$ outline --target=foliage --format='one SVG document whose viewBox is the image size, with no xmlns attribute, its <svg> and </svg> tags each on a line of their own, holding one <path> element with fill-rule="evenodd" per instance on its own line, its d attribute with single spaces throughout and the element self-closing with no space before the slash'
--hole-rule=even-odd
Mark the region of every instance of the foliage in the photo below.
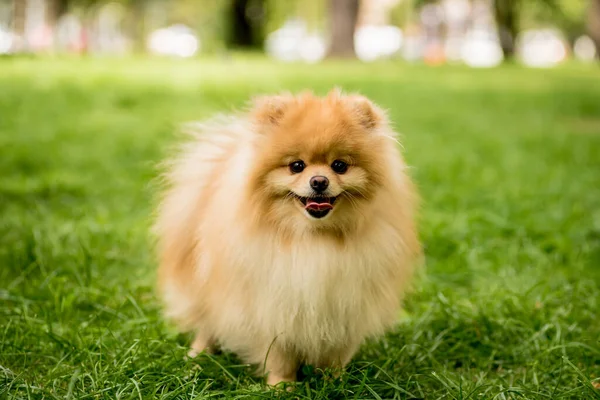
<svg viewBox="0 0 600 400">
<path fill-rule="evenodd" d="M 554 0 L 550 2 L 547 0 L 543 1 L 526 2 L 523 8 L 522 19 L 524 28 L 531 27 L 555 27 L 563 31 L 567 38 L 573 40 L 585 33 L 586 29 L 585 24 L 585 17 L 588 0 Z"/>
<path fill-rule="evenodd" d="M 202 50 L 209 53 L 218 50 L 222 50 L 225 46 L 226 31 L 228 30 L 227 9 L 231 2 L 228 0 L 206 1 L 200 5 L 197 0 L 180 0 L 164 3 L 168 17 L 169 23 L 178 24 L 185 24 L 198 32 L 202 45 Z"/>
<path fill-rule="evenodd" d="M 124 5 L 130 12 L 130 30 L 137 42 L 142 43 L 144 35 L 150 30 L 158 27 L 155 20 L 149 20 L 146 27 L 137 26 L 148 14 L 150 9 L 160 9 L 158 21 L 163 25 L 170 23 L 183 23 L 199 31 L 205 53 L 221 50 L 227 45 L 227 35 L 232 31 L 231 26 L 230 9 L 234 0 L 113 0 Z M 514 9 L 515 17 L 515 34 L 522 28 L 554 26 L 562 30 L 568 38 L 572 40 L 585 32 L 585 17 L 587 0 L 494 0 L 503 9 Z M 249 2 L 250 6 L 258 2 L 263 3 L 265 12 L 255 21 L 263 35 L 280 28 L 285 21 L 291 18 L 303 18 L 311 31 L 327 32 L 329 27 L 327 11 L 327 1 L 319 0 L 254 0 Z M 425 4 L 434 2 L 437 0 L 403 0 L 390 10 L 390 23 L 403 27 L 408 23 L 417 19 L 415 11 Z M 54 9 L 63 12 L 77 10 L 90 10 L 98 6 L 109 2 L 109 0 L 48 0 L 54 2 Z M 505 21 L 506 26 L 510 26 L 511 21 Z"/>
<path fill-rule="evenodd" d="M 600 377 L 600 212 L 600 127 L 598 71 L 591 66 L 570 65 L 543 72 L 510 66 L 489 70 L 473 70 L 461 67 L 426 68 L 395 63 L 326 63 L 319 65 L 278 65 L 259 58 L 235 58 L 228 63 L 211 60 L 0 59 L 0 238 L 0 398 L 114 399 L 119 398 L 284 398 L 339 399 L 343 398 L 554 399 L 598 399 L 600 393 L 590 385 Z M 303 370 L 305 378 L 292 393 L 270 391 L 230 354 L 185 361 L 187 339 L 176 335 L 163 321 L 154 288 L 156 266 L 149 229 L 158 172 L 156 165 L 181 137 L 172 134 L 177 124 L 243 106 L 251 94 L 311 88 L 322 94 L 335 85 L 366 94 L 386 108 L 402 135 L 403 148 L 424 199 L 421 228 L 427 261 L 424 277 L 417 283 L 398 328 L 384 338 L 367 343 L 341 379 L 324 379 L 309 367 Z"/>
<path fill-rule="evenodd" d="M 308 29 L 322 32 L 327 29 L 327 18 L 326 1 L 320 0 L 291 0 L 283 2 L 278 0 L 267 0 L 266 5 L 267 12 L 266 27 L 266 32 L 271 32 L 281 27 L 286 20 L 290 18 L 303 18 L 307 23 Z"/>
</svg>

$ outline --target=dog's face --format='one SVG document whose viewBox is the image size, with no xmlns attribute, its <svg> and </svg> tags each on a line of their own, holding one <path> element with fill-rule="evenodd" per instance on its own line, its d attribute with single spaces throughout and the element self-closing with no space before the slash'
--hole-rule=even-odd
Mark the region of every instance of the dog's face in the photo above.
<svg viewBox="0 0 600 400">
<path fill-rule="evenodd" d="M 252 202 L 270 223 L 295 231 L 331 229 L 341 231 L 349 229 L 356 220 L 367 215 L 369 203 L 381 188 L 385 177 L 384 146 L 389 145 L 389 139 L 378 131 L 386 123 L 382 112 L 366 99 L 359 96 L 343 96 L 335 91 L 324 98 L 318 98 L 312 95 L 267 97 L 256 103 L 253 113 L 256 128 L 259 134 L 258 144 L 259 162 L 255 169 L 255 179 L 251 191 Z"/>
</svg>

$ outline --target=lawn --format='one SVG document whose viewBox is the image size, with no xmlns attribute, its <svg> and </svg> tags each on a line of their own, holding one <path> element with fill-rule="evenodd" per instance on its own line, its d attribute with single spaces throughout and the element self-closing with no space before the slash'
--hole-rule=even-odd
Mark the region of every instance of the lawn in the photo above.
<svg viewBox="0 0 600 400">
<path fill-rule="evenodd" d="M 490 70 L 471 70 L 460 66 L 431 68 L 397 63 L 327 63 L 316 66 L 274 64 L 260 58 L 234 58 L 196 61 L 0 58 L 0 398 L 241 398 L 510 399 L 600 399 L 600 330 L 600 71 L 596 66 L 568 65 L 552 70 L 531 70 L 512 65 Z M 158 164 L 181 138 L 175 131 L 179 123 L 242 107 L 251 94 L 309 88 L 323 94 L 334 85 L 364 93 L 387 109 L 401 135 L 405 154 L 422 195 L 421 232 L 427 264 L 399 319 L 399 326 L 384 338 L 366 343 L 341 379 L 327 379 L 305 367 L 303 380 L 292 393 L 271 391 L 231 354 L 185 360 L 187 339 L 162 320 L 154 284 L 156 269 L 150 226 L 157 187 Z"/>
</svg>

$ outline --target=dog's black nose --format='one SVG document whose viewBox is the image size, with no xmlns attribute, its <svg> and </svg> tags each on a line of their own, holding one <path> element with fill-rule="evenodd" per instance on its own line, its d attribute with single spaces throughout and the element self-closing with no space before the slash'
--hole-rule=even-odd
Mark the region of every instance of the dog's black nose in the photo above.
<svg viewBox="0 0 600 400">
<path fill-rule="evenodd" d="M 323 176 L 313 176 L 310 180 L 310 185 L 315 192 L 320 193 L 324 192 L 327 188 L 329 184 L 329 181 L 327 177 Z"/>
</svg>

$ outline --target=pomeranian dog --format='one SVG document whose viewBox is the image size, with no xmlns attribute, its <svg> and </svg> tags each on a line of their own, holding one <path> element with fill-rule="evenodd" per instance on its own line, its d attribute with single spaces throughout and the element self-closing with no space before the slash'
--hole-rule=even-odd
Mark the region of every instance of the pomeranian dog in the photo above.
<svg viewBox="0 0 600 400">
<path fill-rule="evenodd" d="M 414 221 L 416 195 L 394 133 L 383 111 L 363 96 L 345 95 L 335 89 L 323 99 L 312 94 L 267 96 L 256 99 L 250 111 L 242 115 L 224 118 L 194 127 L 192 139 L 169 165 L 166 175 L 167 186 L 156 226 L 159 239 L 160 266 L 159 281 L 168 314 L 182 330 L 195 334 L 190 355 L 219 348 L 236 353 L 245 362 L 258 365 L 270 385 L 285 381 L 295 381 L 298 368 L 305 364 L 339 373 L 351 359 L 366 338 L 380 335 L 397 320 L 402 296 L 407 289 L 420 248 Z"/>
</svg>

